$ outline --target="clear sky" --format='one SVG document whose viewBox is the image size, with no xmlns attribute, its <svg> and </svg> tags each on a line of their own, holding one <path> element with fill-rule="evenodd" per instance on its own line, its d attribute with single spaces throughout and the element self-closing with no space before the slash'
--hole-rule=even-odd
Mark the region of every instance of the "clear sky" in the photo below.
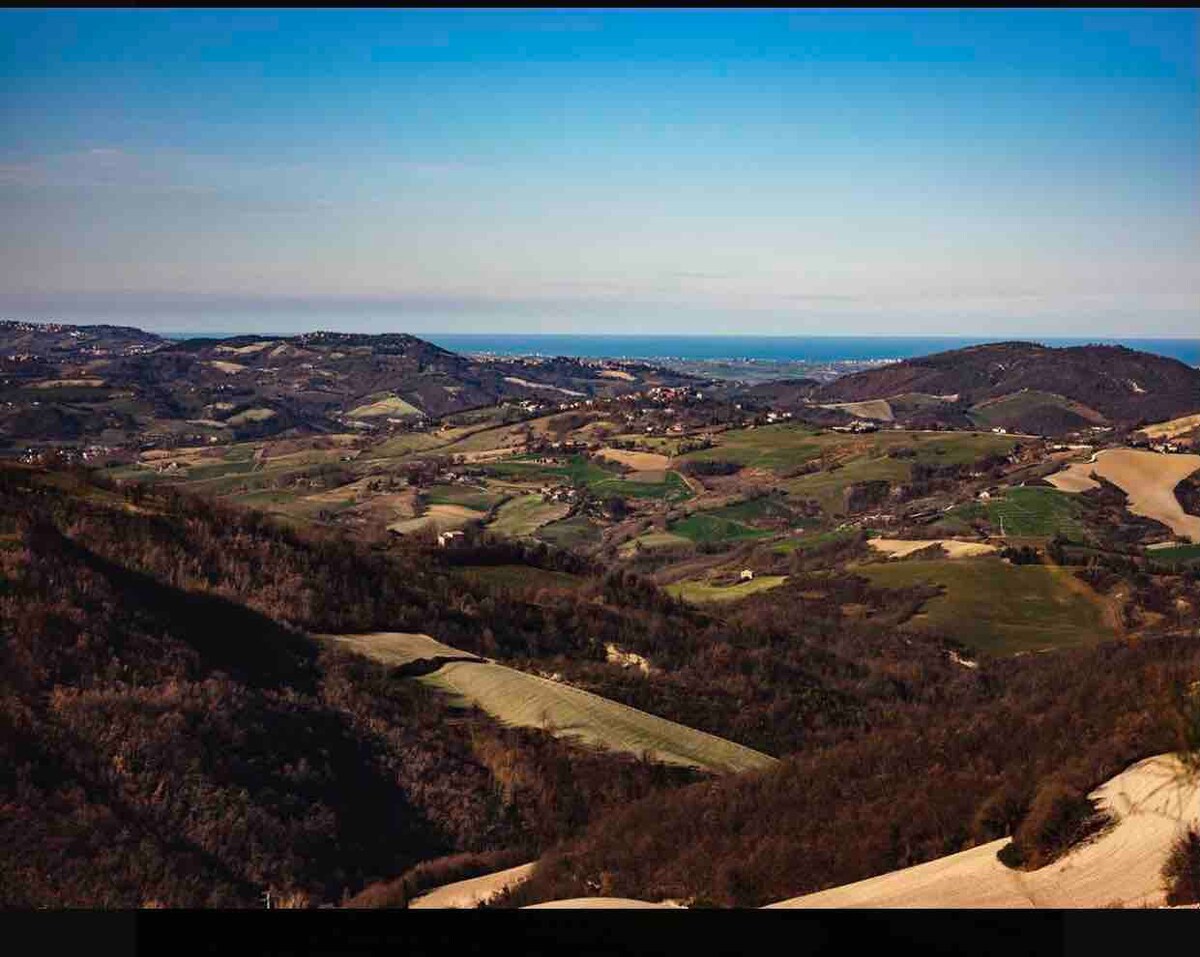
<svg viewBox="0 0 1200 957">
<path fill-rule="evenodd" d="M 638 11 L 0 11 L 0 317 L 123 321 L 155 329 L 281 331 L 321 328 L 461 332 L 1194 336 L 1200 329 L 1200 18 L 1196 11 L 741 11 Z"/>
</svg>

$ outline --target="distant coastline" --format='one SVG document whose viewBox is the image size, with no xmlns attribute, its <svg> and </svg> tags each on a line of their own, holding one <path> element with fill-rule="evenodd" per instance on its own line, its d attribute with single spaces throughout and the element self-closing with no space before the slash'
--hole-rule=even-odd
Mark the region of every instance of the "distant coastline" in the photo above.
<svg viewBox="0 0 1200 957">
<path fill-rule="evenodd" d="M 1192 366 L 1200 366 L 1200 338 L 1165 338 L 1049 337 L 1043 338 L 1004 336 L 981 337 L 755 336 L 610 335 L 413 333 L 443 348 L 466 354 L 506 356 L 528 355 L 657 360 L 773 362 L 825 362 L 840 361 L 875 362 L 905 359 L 990 342 L 1010 340 L 1032 341 L 1054 347 L 1100 344 L 1117 345 L 1173 358 Z M 219 338 L 248 334 L 233 332 L 161 332 L 168 339 Z M 265 338 L 290 334 L 252 333 Z"/>
</svg>

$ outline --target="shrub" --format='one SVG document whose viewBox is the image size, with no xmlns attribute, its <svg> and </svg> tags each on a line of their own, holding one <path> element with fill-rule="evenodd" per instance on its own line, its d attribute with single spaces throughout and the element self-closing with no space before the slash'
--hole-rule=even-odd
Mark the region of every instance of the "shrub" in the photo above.
<svg viewBox="0 0 1200 957">
<path fill-rule="evenodd" d="M 1015 832 L 1012 850 L 1006 863 L 1015 864 L 1029 870 L 1043 867 L 1059 857 L 1080 841 L 1099 830 L 1108 822 L 1107 816 L 1097 813 L 1092 802 L 1082 790 L 1058 778 L 1052 778 L 1040 787 L 1034 797 L 1028 813 Z"/>
<path fill-rule="evenodd" d="M 1166 887 L 1166 903 L 1173 906 L 1200 903 L 1200 832 L 1195 828 L 1190 828 L 1175 841 L 1164 865 L 1162 873 Z"/>
</svg>

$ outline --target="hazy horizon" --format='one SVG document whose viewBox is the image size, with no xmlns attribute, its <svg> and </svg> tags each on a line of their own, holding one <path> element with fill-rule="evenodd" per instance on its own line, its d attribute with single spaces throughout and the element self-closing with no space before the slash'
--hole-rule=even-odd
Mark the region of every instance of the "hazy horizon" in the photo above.
<svg viewBox="0 0 1200 957">
<path fill-rule="evenodd" d="M 155 331 L 292 333 L 315 328 L 431 334 L 796 335 L 1165 338 L 1194 336 L 1200 324 L 1200 80 L 1197 10 L 751 10 L 551 11 L 357 10 L 11 10 L 0 12 L 5 142 L 0 149 L 0 208 L 8 225 L 0 249 L 0 315 L 17 319 L 123 323 Z"/>
</svg>

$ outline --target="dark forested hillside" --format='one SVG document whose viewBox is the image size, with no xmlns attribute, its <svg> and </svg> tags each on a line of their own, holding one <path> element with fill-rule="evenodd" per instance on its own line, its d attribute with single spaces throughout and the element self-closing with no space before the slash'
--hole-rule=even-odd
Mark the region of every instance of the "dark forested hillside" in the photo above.
<svg viewBox="0 0 1200 957">
<path fill-rule="evenodd" d="M 143 495 L 137 504 L 75 476 L 8 467 L 0 475 L 0 742 L 0 906 L 256 906 L 269 890 L 277 903 L 310 904 L 338 899 L 429 859 L 466 851 L 532 854 L 580 828 L 601 807 L 694 779 L 693 773 L 569 746 L 540 731 L 507 731 L 480 714 L 455 712 L 419 684 L 390 677 L 385 668 L 318 645 L 286 619 L 246 607 L 251 592 L 262 610 L 276 610 L 298 597 L 294 618 L 337 624 L 339 607 L 353 607 L 380 579 L 367 558 L 280 535 L 251 517 L 242 523 L 216 521 L 201 503 Z M 306 600 L 296 577 L 304 567 L 328 569 L 312 586 L 322 598 Z M 402 607 L 406 599 L 390 591 L 364 613 L 369 617 Z"/>
<path fill-rule="evenodd" d="M 569 359 L 470 359 L 408 334 L 363 335 L 319 331 L 290 337 L 248 336 L 175 342 L 129 327 L 40 324 L 0 321 L 0 451 L 6 439 L 38 444 L 102 443 L 108 445 L 239 440 L 275 435 L 371 430 L 390 419 L 409 424 L 511 400 L 560 403 L 587 396 L 616 394 L 650 386 L 686 384 L 695 378 L 640 363 L 607 364 Z"/>
<path fill-rule="evenodd" d="M 915 863 L 1012 831 L 1046 786 L 1081 794 L 1135 759 L 1175 746 L 1169 708 L 1171 690 L 1200 676 L 1200 643 L 1169 623 L 1130 642 L 961 665 L 944 635 L 901 627 L 931 593 L 928 585 L 890 591 L 814 555 L 777 556 L 792 572 L 788 583 L 712 612 L 689 608 L 638 576 L 545 548 L 474 537 L 459 549 L 439 549 L 418 537 L 370 546 L 327 533 L 286 530 L 263 516 L 155 487 L 115 488 L 83 472 L 0 467 L 0 830 L 0 904 L 23 906 L 255 906 L 264 891 L 296 904 L 334 902 L 410 871 L 451 873 L 464 860 L 528 860 L 547 850 L 536 877 L 512 902 L 596 894 L 754 905 Z M 538 729 L 505 729 L 478 712 L 461 711 L 398 672 L 334 650 L 312 633 L 420 630 L 454 646 L 536 670 L 551 668 L 571 683 L 784 758 L 770 771 L 719 778 L 570 745 Z M 1163 581 L 1137 571 L 1134 586 L 1197 606 L 1200 586 L 1195 571 Z M 606 661 L 609 642 L 650 662 L 648 674 Z M 493 564 L 503 575 L 468 573 Z M 863 550 L 858 538 L 835 547 Z"/>
<path fill-rule="evenodd" d="M 1046 419 L 1041 430 L 1048 434 L 1106 421 L 1119 424 L 1164 420 L 1200 409 L 1200 371 L 1173 359 L 1111 345 L 1051 348 L 1022 341 L 975 346 L 916 358 L 840 378 L 819 390 L 821 401 L 838 402 L 883 399 L 914 394 L 957 397 L 943 410 L 926 407 L 921 412 L 927 417 L 942 411 L 949 415 L 985 401 L 1019 393 L 1058 397 L 1083 405 L 1082 411 L 1065 406 L 1043 410 Z M 1025 403 L 1010 410 L 994 424 L 1015 425 L 1030 412 Z"/>
</svg>

